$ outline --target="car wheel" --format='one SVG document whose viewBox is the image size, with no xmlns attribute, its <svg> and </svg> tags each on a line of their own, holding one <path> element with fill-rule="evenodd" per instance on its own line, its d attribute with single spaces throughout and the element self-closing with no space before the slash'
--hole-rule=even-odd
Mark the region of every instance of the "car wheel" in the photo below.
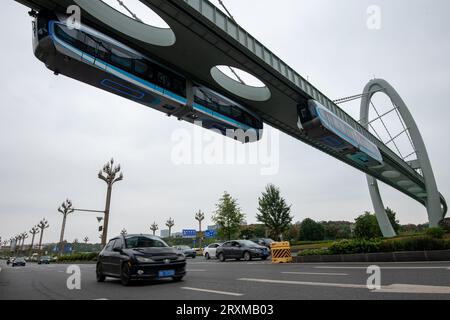
<svg viewBox="0 0 450 320">
<path fill-rule="evenodd" d="M 205 253 L 205 259 L 210 260 L 211 258 L 209 254 L 210 253 Z"/>
<path fill-rule="evenodd" d="M 223 253 L 219 253 L 218 257 L 221 262 L 225 262 L 225 258 Z"/>
<path fill-rule="evenodd" d="M 268 259 L 268 257 L 262 257 L 263 262 L 264 261 Z"/>
<path fill-rule="evenodd" d="M 102 270 L 102 266 L 99 262 L 99 264 L 97 264 L 96 272 L 96 276 L 97 282 L 104 282 L 106 278 L 103 273 Z"/>
<path fill-rule="evenodd" d="M 246 251 L 244 254 L 244 260 L 246 261 L 250 261 L 252 260 L 250 252 Z"/>
<path fill-rule="evenodd" d="M 176 276 L 172 277 L 172 278 L 174 282 L 178 282 L 182 281 L 183 277 L 184 276 Z"/>
<path fill-rule="evenodd" d="M 130 275 L 128 263 L 125 263 L 122 265 L 120 279 L 123 286 L 129 286 L 131 281 L 130 279 Z"/>
</svg>

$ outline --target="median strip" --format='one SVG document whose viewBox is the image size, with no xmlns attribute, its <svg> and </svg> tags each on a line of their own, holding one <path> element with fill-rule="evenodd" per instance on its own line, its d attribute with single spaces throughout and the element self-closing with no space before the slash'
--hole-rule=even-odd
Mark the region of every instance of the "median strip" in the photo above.
<svg viewBox="0 0 450 320">
<path fill-rule="evenodd" d="M 181 289 L 186 290 L 196 291 L 201 292 L 218 294 L 222 295 L 235 296 L 242 296 L 244 295 L 240 293 L 236 293 L 230 292 L 220 291 L 205 289 L 196 288 L 188 287 L 181 287 Z"/>
</svg>

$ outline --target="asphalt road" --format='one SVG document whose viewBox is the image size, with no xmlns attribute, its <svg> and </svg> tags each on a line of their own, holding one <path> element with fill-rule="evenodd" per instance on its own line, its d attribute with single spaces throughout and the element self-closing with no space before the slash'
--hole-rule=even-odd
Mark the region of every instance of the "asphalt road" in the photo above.
<svg viewBox="0 0 450 320">
<path fill-rule="evenodd" d="M 269 262 L 227 262 L 207 261 L 200 258 L 188 261 L 188 274 L 182 282 L 176 283 L 170 281 L 138 282 L 129 287 L 123 287 L 118 280 L 109 279 L 104 283 L 97 283 L 95 279 L 95 264 L 78 264 L 81 272 L 81 289 L 69 289 L 66 282 L 71 275 L 66 272 L 70 265 L 57 264 L 47 265 L 29 264 L 25 267 L 15 267 L 7 266 L 4 261 L 0 262 L 0 299 L 16 300 L 21 299 L 77 299 L 87 300 L 104 299 L 195 300 L 231 300 L 342 299 L 450 299 L 450 262 L 434 263 L 381 263 L 377 265 L 381 268 L 381 290 L 369 290 L 366 285 L 369 277 L 367 270 L 368 264 L 288 264 L 274 265 Z"/>
</svg>

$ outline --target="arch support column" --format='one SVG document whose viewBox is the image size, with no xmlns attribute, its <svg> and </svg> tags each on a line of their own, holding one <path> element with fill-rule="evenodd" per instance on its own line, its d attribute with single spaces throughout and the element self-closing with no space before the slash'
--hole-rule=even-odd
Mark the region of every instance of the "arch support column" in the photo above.
<svg viewBox="0 0 450 320">
<path fill-rule="evenodd" d="M 364 89 L 360 112 L 362 125 L 367 129 L 369 128 L 369 110 L 372 98 L 374 94 L 381 91 L 386 94 L 397 108 L 400 115 L 409 131 L 417 157 L 417 162 L 418 166 L 422 171 L 427 196 L 426 201 L 426 205 L 430 227 L 437 227 L 444 214 L 441 204 L 441 199 L 426 148 L 422 137 L 415 121 L 412 115 L 404 102 L 398 93 L 387 81 L 380 79 L 374 79 L 369 82 Z M 387 216 L 380 194 L 377 180 L 371 176 L 367 176 L 370 194 L 378 221 L 381 229 L 385 237 L 393 237 L 395 233 Z"/>
</svg>

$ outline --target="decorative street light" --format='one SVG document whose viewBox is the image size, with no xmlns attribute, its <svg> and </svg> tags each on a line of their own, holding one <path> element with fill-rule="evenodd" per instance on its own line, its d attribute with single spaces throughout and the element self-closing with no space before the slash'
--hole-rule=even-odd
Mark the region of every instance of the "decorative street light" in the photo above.
<svg viewBox="0 0 450 320">
<path fill-rule="evenodd" d="M 35 237 L 36 234 L 39 233 L 39 228 L 36 226 L 34 226 L 29 232 L 32 236 L 31 247 L 30 245 L 29 256 L 33 255 L 32 254 L 33 248 Z"/>
<path fill-rule="evenodd" d="M 126 236 L 127 235 L 127 231 L 124 227 L 124 229 L 122 229 L 120 234 L 123 236 Z"/>
<path fill-rule="evenodd" d="M 64 237 L 66 221 L 67 217 L 69 214 L 74 212 L 74 208 L 72 207 L 72 203 L 71 201 L 67 199 L 66 201 L 62 203 L 62 205 L 58 208 L 58 212 L 59 212 L 64 215 L 63 216 L 63 220 L 61 229 L 60 240 L 60 247 L 59 254 L 62 255 L 64 250 L 64 245 L 63 240 L 64 242 Z"/>
<path fill-rule="evenodd" d="M 83 240 L 85 244 L 87 244 L 89 240 L 90 239 L 86 236 Z"/>
<path fill-rule="evenodd" d="M 15 252 L 18 253 L 20 252 L 20 243 L 22 239 L 22 235 L 20 234 L 15 236 Z"/>
<path fill-rule="evenodd" d="M 205 215 L 200 209 L 198 213 L 196 213 L 195 218 L 199 223 L 199 245 L 201 249 L 202 247 L 202 227 L 201 229 L 202 222 L 205 218 Z"/>
<path fill-rule="evenodd" d="M 21 236 L 22 241 L 21 248 L 22 253 L 24 250 L 24 246 L 25 240 L 29 237 L 27 232 L 26 231 L 22 233 Z"/>
<path fill-rule="evenodd" d="M 120 171 L 121 169 L 120 165 L 114 166 L 114 161 L 112 158 L 111 161 L 107 163 L 99 173 L 98 178 L 106 182 L 107 186 L 107 192 L 105 208 L 104 217 L 104 223 L 102 233 L 102 246 L 106 246 L 109 218 L 110 208 L 112 188 L 113 184 L 116 182 L 123 180 L 123 175 Z"/>
<path fill-rule="evenodd" d="M 42 242 L 44 230 L 48 228 L 49 226 L 49 225 L 48 221 L 44 218 L 45 219 L 41 220 L 37 226 L 40 230 L 39 250 L 41 251 L 42 249 Z"/>
<path fill-rule="evenodd" d="M 174 220 L 175 219 L 169 218 L 166 223 L 166 225 L 169 229 L 169 239 L 171 236 L 171 230 L 174 225 L 175 225 Z"/>
<path fill-rule="evenodd" d="M 151 226 L 150 229 L 153 233 L 154 236 L 156 232 L 158 229 L 159 229 L 157 224 L 156 223 L 155 221 Z"/>
</svg>

